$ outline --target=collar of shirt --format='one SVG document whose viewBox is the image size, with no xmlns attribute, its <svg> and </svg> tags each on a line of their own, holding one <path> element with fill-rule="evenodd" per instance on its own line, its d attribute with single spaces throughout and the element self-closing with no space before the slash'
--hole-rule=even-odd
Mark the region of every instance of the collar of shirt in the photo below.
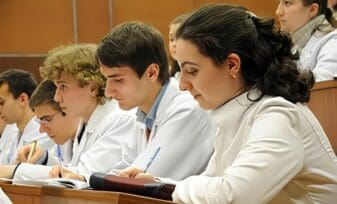
<svg viewBox="0 0 337 204">
<path fill-rule="evenodd" d="M 168 84 L 164 84 L 166 85 L 162 86 L 157 97 L 156 98 L 148 114 L 147 115 L 142 111 L 139 108 L 137 111 L 137 121 L 144 123 L 145 123 L 146 127 L 147 128 L 151 130 L 153 125 L 154 120 L 155 121 L 158 108 L 164 94 L 168 86 Z"/>
<path fill-rule="evenodd" d="M 313 34 L 324 21 L 325 20 L 325 16 L 323 15 L 319 15 L 311 20 L 303 26 L 303 27 L 291 34 L 292 39 L 297 51 L 301 51 L 305 46 Z"/>
</svg>

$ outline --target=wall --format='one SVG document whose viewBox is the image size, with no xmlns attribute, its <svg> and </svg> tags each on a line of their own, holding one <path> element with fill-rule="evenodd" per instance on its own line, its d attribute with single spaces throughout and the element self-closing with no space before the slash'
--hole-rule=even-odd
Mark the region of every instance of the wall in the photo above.
<svg viewBox="0 0 337 204">
<path fill-rule="evenodd" d="M 49 50 L 56 46 L 63 44 L 76 43 L 97 43 L 113 26 L 125 21 L 136 20 L 143 21 L 152 24 L 161 31 L 166 41 L 168 41 L 168 26 L 171 20 L 176 16 L 182 13 L 189 12 L 207 3 L 216 3 L 223 2 L 243 5 L 257 14 L 264 16 L 274 16 L 274 11 L 278 1 L 264 0 L 255 1 L 247 0 L 168 0 L 98 0 L 94 1 L 88 0 L 0 0 L 0 72 L 15 67 L 30 70 L 39 78 L 38 69 Z"/>
</svg>

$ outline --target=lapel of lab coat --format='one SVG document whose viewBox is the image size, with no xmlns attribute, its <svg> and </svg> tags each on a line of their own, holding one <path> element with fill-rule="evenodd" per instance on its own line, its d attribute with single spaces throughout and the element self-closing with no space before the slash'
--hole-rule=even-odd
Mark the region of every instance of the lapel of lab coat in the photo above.
<svg viewBox="0 0 337 204">
<path fill-rule="evenodd" d="M 171 81 L 170 81 L 162 98 L 159 104 L 156 115 L 156 120 L 155 118 L 149 139 L 150 142 L 156 135 L 156 134 L 158 127 L 160 127 L 162 119 L 165 113 L 166 109 L 170 104 L 171 101 L 178 92 L 177 91 L 177 87 L 174 85 L 173 85 Z"/>
<path fill-rule="evenodd" d="M 114 108 L 115 104 L 111 102 L 107 102 L 103 105 L 98 105 L 90 117 L 88 122 L 86 125 L 85 129 L 81 138 L 80 143 L 78 143 L 78 139 L 80 131 L 83 126 L 83 121 L 81 121 L 81 125 L 76 134 L 76 136 L 73 149 L 73 158 L 71 163 L 73 166 L 77 166 L 80 157 L 82 153 L 86 151 L 89 147 L 91 145 L 96 141 L 96 137 L 100 134 L 96 134 L 97 131 L 99 131 L 100 123 L 105 121 L 104 120 L 105 116 L 106 115 L 113 110 L 111 109 Z"/>
<path fill-rule="evenodd" d="M 138 134 L 137 140 L 140 140 L 140 143 L 136 142 L 141 146 L 138 146 L 138 153 L 139 153 L 144 149 L 145 149 L 148 144 L 150 142 L 155 138 L 156 134 L 158 128 L 160 128 L 160 124 L 163 116 L 165 112 L 165 110 L 168 106 L 173 97 L 176 95 L 177 91 L 173 90 L 178 88 L 177 87 L 173 85 L 170 81 L 162 98 L 159 104 L 157 111 L 155 121 L 154 119 L 153 124 L 149 138 L 149 141 L 148 140 L 147 142 L 145 130 L 146 132 L 146 127 L 144 123 L 137 121 L 136 122 L 136 126 L 141 130 Z"/>
</svg>

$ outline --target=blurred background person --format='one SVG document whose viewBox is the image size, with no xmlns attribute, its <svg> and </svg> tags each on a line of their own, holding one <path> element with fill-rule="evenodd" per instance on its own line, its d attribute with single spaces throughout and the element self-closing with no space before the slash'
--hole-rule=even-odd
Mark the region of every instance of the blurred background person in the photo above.
<svg viewBox="0 0 337 204">
<path fill-rule="evenodd" d="M 327 0 L 280 0 L 276 12 L 282 31 L 289 32 L 294 43 L 293 52 L 299 52 L 300 56 L 298 64 L 300 69 L 310 69 L 314 74 L 316 81 L 331 80 L 337 73 L 337 30 L 336 32 L 337 23 L 333 16 L 332 10 L 328 6 Z"/>
<path fill-rule="evenodd" d="M 188 16 L 188 13 L 177 16 L 170 24 L 169 27 L 169 41 L 168 46 L 169 44 L 170 63 L 169 69 L 170 75 L 171 77 L 175 77 L 178 81 L 179 79 L 179 75 L 180 69 L 175 57 L 176 50 L 176 37 L 175 37 L 177 29 L 178 29 L 180 25 Z"/>
</svg>

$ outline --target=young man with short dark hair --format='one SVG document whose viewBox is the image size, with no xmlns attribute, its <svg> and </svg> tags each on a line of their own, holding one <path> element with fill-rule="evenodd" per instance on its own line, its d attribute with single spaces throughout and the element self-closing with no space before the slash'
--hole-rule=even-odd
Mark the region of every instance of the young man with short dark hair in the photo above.
<svg viewBox="0 0 337 204">
<path fill-rule="evenodd" d="M 54 145 L 53 141 L 45 134 L 39 132 L 39 123 L 34 120 L 34 114 L 29 105 L 29 100 L 33 92 L 37 85 L 37 83 L 32 73 L 18 69 L 12 69 L 0 74 L 0 116 L 9 124 L 16 124 L 17 129 L 14 134 L 12 130 L 8 131 L 6 128 L 2 135 L 2 136 L 6 141 L 0 154 L 0 164 L 12 164 L 16 162 L 16 151 L 24 145 L 32 143 L 36 139 L 41 146 L 49 150 Z"/>
</svg>

